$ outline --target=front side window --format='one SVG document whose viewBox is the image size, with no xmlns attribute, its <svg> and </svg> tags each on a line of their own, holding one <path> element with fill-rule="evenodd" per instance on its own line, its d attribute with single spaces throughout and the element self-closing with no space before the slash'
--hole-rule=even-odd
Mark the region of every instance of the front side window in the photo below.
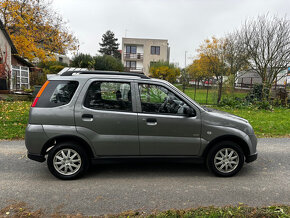
<svg viewBox="0 0 290 218">
<path fill-rule="evenodd" d="M 184 109 L 189 107 L 184 101 L 180 100 L 177 96 L 167 89 L 161 86 L 148 84 L 139 84 L 140 99 L 141 101 L 142 112 L 147 113 L 154 113 L 169 114 L 184 115 Z"/>
<path fill-rule="evenodd" d="M 131 88 L 130 83 L 118 82 L 106 82 L 96 81 L 91 84 L 87 92 L 85 99 L 84 105 L 85 107 L 97 110 L 109 110 L 124 111 L 128 111 L 128 112 L 132 111 Z"/>
<path fill-rule="evenodd" d="M 160 55 L 160 46 L 151 46 L 151 54 L 156 55 Z"/>
</svg>

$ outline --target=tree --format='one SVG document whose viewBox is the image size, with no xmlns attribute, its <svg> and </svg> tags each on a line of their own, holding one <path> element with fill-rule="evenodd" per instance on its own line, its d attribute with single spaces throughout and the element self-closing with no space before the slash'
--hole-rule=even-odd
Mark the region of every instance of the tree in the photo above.
<svg viewBox="0 0 290 218">
<path fill-rule="evenodd" d="M 68 66 L 66 63 L 64 63 L 57 61 L 46 61 L 44 62 L 40 62 L 38 65 L 39 68 L 41 68 L 44 74 L 55 74 L 59 73 L 62 69 Z"/>
<path fill-rule="evenodd" d="M 51 9 L 51 2 L 44 0 L 0 0 L 0 17 L 3 21 L 4 26 L 6 29 L 18 51 L 19 55 L 32 61 L 36 57 L 43 61 L 53 58 L 53 53 L 65 54 L 68 51 L 76 50 L 77 40 L 68 30 L 65 23 L 60 15 L 59 15 Z"/>
<path fill-rule="evenodd" d="M 154 78 L 157 78 L 169 81 L 170 82 L 175 82 L 178 76 L 180 76 L 180 69 L 173 64 L 166 61 L 157 61 L 159 62 L 152 63 L 149 70 L 150 76 Z"/>
<path fill-rule="evenodd" d="M 192 64 L 187 67 L 187 69 L 186 69 L 190 77 L 191 78 L 195 80 L 194 98 L 195 100 L 196 94 L 196 85 L 200 86 L 199 85 L 199 81 L 203 79 L 204 85 L 206 80 L 209 81 L 209 78 L 213 76 L 212 71 L 208 62 L 210 60 L 204 56 L 200 56 L 199 59 L 195 59 Z M 207 85 L 207 92 L 206 101 L 207 103 L 208 95 L 208 89 L 209 87 Z M 197 85 L 196 83 L 197 80 Z"/>
<path fill-rule="evenodd" d="M 199 49 L 197 50 L 199 53 L 199 58 L 201 62 L 201 66 L 202 72 L 206 72 L 212 74 L 216 79 L 218 83 L 218 94 L 217 103 L 219 103 L 221 99 L 222 95 L 222 91 L 224 76 L 228 75 L 229 69 L 226 63 L 225 58 L 226 53 L 225 52 L 225 48 L 226 44 L 224 39 L 218 39 L 214 37 L 213 36 L 211 40 L 208 40 L 210 39 L 205 40 L 203 44 L 201 44 Z"/>
<path fill-rule="evenodd" d="M 99 52 L 104 55 L 109 55 L 114 57 L 118 59 L 121 59 L 121 55 L 119 51 L 118 52 L 119 44 L 118 42 L 117 44 L 118 39 L 114 37 L 116 36 L 115 35 L 112 31 L 108 30 L 105 34 L 102 35 L 102 42 L 98 44 L 101 46 Z"/>
<path fill-rule="evenodd" d="M 180 82 L 182 83 L 182 91 L 185 92 L 186 86 L 190 85 L 189 84 L 190 76 L 187 70 L 186 69 L 182 69 L 184 70 L 181 70 Z"/>
<path fill-rule="evenodd" d="M 249 58 L 249 68 L 258 74 L 259 74 L 262 79 L 263 87 L 263 94 L 265 98 L 267 95 L 266 90 L 269 90 L 274 82 L 277 78 L 278 73 L 290 66 L 290 22 L 287 18 L 271 17 L 267 15 L 263 15 L 252 21 L 246 21 L 238 33 L 242 44 L 243 44 Z"/>
<path fill-rule="evenodd" d="M 233 83 L 232 85 L 234 88 L 234 84 L 237 78 L 238 72 L 242 71 L 247 69 L 249 64 L 248 59 L 248 55 L 246 51 L 245 47 L 240 38 L 239 34 L 236 33 L 238 32 L 233 32 L 235 33 L 228 34 L 225 40 L 225 61 L 229 69 L 229 73 L 232 77 L 232 81 Z"/>
<path fill-rule="evenodd" d="M 120 71 L 120 72 L 124 71 L 124 67 L 121 61 L 122 60 L 117 59 L 112 56 L 108 55 L 105 55 L 101 56 L 96 56 L 94 59 L 94 66 L 95 70 L 99 70 L 116 71 Z"/>
<path fill-rule="evenodd" d="M 74 57 L 73 57 L 71 65 L 72 67 L 83 68 L 93 69 L 95 64 L 95 61 L 93 57 L 89 54 L 83 54 L 81 53 L 79 54 Z"/>
</svg>

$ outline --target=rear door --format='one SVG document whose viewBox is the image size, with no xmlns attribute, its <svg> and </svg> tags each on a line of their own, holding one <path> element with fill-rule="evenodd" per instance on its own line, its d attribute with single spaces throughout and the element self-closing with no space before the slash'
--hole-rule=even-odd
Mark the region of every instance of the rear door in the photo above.
<svg viewBox="0 0 290 218">
<path fill-rule="evenodd" d="M 144 83 L 138 83 L 140 112 L 138 114 L 139 139 L 140 141 L 140 155 L 160 155 L 171 156 L 180 155 L 184 156 L 191 155 L 197 155 L 200 148 L 200 141 L 201 125 L 200 114 L 197 108 L 192 107 L 187 101 L 180 96 L 176 95 L 170 88 L 156 84 Z M 196 112 L 194 116 L 189 117 L 185 115 L 184 110 L 186 108 L 192 108 Z"/>
<path fill-rule="evenodd" d="M 124 80 L 120 81 L 106 80 L 89 80 L 83 89 L 79 97 L 75 107 L 75 120 L 78 132 L 86 136 L 92 143 L 96 154 L 100 156 L 131 155 L 139 155 L 139 145 L 138 136 L 137 115 L 134 102 L 131 96 L 131 82 Z"/>
</svg>

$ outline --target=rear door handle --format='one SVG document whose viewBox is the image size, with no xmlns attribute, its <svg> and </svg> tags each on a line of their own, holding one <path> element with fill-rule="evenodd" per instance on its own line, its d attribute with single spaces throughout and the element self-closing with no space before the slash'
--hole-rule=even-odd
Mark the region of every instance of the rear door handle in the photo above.
<svg viewBox="0 0 290 218">
<path fill-rule="evenodd" d="M 90 121 L 88 122 L 93 121 L 93 115 L 91 114 L 83 114 L 82 116 L 82 120 L 85 121 Z"/>
<path fill-rule="evenodd" d="M 146 120 L 146 124 L 149 126 L 156 126 L 157 124 L 157 119 L 153 118 L 147 118 Z"/>
</svg>

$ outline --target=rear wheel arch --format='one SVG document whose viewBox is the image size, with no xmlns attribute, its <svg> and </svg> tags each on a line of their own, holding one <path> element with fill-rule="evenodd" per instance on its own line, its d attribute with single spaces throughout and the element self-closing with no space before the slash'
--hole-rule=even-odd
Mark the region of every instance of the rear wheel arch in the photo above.
<svg viewBox="0 0 290 218">
<path fill-rule="evenodd" d="M 94 158 L 94 153 L 92 149 L 89 144 L 85 140 L 80 137 L 73 135 L 63 135 L 61 136 L 57 136 L 50 139 L 45 143 L 42 149 L 41 153 L 42 155 L 46 155 L 51 148 L 60 143 L 67 142 L 72 142 L 79 145 L 80 146 L 85 150 L 89 158 Z"/>
<path fill-rule="evenodd" d="M 209 142 L 204 151 L 203 152 L 202 157 L 206 158 L 208 154 L 211 149 L 212 148 L 218 143 L 224 141 L 230 141 L 235 143 L 239 145 L 243 151 L 244 155 L 247 156 L 250 154 L 250 151 L 247 143 L 241 138 L 237 136 L 233 135 L 225 135 L 216 138 Z"/>
</svg>

